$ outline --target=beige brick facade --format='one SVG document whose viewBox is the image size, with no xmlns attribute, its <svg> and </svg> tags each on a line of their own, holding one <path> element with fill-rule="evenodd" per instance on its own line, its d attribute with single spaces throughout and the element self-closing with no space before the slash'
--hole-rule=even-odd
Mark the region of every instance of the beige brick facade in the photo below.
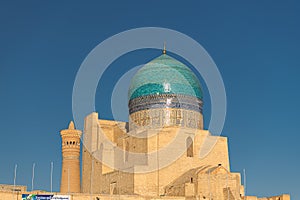
<svg viewBox="0 0 300 200">
<path fill-rule="evenodd" d="M 69 199 L 72 200 L 204 200 L 204 198 L 202 197 L 192 197 L 188 196 L 184 197 L 180 196 L 168 196 L 154 197 L 135 195 L 113 195 L 95 194 L 73 193 L 69 194 L 65 193 L 60 193 L 38 192 L 24 192 L 22 193 L 18 192 L 4 191 L 0 191 L 0 200 L 21 200 L 22 198 L 22 194 L 36 194 L 47 195 L 51 194 L 58 195 L 69 195 Z M 244 198 L 241 199 L 246 200 L 290 200 L 290 195 L 286 194 L 281 195 L 268 197 L 259 198 L 254 196 L 248 196 Z M 190 188 L 191 192 L 193 189 Z"/>
<path fill-rule="evenodd" d="M 230 173 L 227 138 L 223 137 L 212 136 L 208 131 L 199 129 L 194 129 L 175 126 L 170 126 L 160 129 L 138 129 L 127 132 L 126 127 L 126 123 L 106 120 L 98 120 L 98 113 L 93 113 L 86 117 L 85 124 L 85 130 L 82 166 L 82 193 L 89 193 L 120 194 L 124 195 L 133 194 L 152 196 L 204 196 L 208 197 L 210 192 L 224 200 L 228 194 L 235 200 L 244 195 L 241 190 L 240 177 L 239 173 Z M 217 141 L 207 157 L 199 158 L 199 153 L 205 140 Z M 100 159 L 109 157 L 108 161 L 109 167 L 102 163 Z M 145 154 L 145 156 L 136 157 L 131 153 Z M 215 169 L 220 166 L 224 171 Z M 124 150 L 121 154 L 116 149 Z M 187 147 L 189 142 L 192 148 Z M 209 172 L 209 170 L 214 171 L 214 174 Z M 150 170 L 157 168 L 160 170 Z M 106 144 L 110 141 L 111 145 Z"/>
</svg>

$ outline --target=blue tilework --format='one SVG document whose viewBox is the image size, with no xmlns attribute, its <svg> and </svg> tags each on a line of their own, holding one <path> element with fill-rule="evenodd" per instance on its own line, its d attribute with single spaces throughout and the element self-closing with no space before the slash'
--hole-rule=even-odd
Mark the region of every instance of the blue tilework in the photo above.
<svg viewBox="0 0 300 200">
<path fill-rule="evenodd" d="M 202 99 L 202 92 L 201 88 L 200 83 L 196 76 L 187 66 L 175 59 L 170 56 L 164 54 L 144 65 L 135 75 L 131 81 L 131 84 L 129 89 L 128 96 L 129 100 L 144 96 L 152 95 L 165 94 L 177 94 L 195 97 L 201 99 Z"/>
</svg>

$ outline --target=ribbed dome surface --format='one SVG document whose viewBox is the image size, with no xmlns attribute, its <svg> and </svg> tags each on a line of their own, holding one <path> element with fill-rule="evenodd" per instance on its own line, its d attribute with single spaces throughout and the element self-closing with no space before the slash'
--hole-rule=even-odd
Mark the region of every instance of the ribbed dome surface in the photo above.
<svg viewBox="0 0 300 200">
<path fill-rule="evenodd" d="M 202 92 L 199 80 L 193 72 L 185 65 L 179 61 L 170 56 L 163 54 L 146 64 L 136 73 L 132 79 L 128 94 L 129 101 L 136 98 L 150 95 L 169 94 L 177 94 L 189 96 L 198 98 L 202 100 Z"/>
</svg>

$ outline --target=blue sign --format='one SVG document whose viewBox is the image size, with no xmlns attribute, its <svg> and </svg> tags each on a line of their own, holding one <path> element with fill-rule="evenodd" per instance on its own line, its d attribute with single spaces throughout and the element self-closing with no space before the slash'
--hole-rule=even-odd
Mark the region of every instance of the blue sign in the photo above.
<svg viewBox="0 0 300 200">
<path fill-rule="evenodd" d="M 43 195 L 27 194 L 22 194 L 22 200 L 70 200 L 70 196 L 68 195 Z"/>
</svg>

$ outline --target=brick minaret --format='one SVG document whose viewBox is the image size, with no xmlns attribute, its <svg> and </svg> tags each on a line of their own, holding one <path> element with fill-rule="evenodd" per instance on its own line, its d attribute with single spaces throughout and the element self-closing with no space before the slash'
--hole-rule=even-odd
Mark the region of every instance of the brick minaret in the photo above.
<svg viewBox="0 0 300 200">
<path fill-rule="evenodd" d="M 62 170 L 61 179 L 60 192 L 65 193 L 79 193 L 80 191 L 80 162 L 79 158 L 80 154 L 80 140 L 82 132 L 80 130 L 76 130 L 73 121 L 71 121 L 69 125 L 68 129 L 61 130 L 60 132 L 62 139 Z"/>
</svg>

